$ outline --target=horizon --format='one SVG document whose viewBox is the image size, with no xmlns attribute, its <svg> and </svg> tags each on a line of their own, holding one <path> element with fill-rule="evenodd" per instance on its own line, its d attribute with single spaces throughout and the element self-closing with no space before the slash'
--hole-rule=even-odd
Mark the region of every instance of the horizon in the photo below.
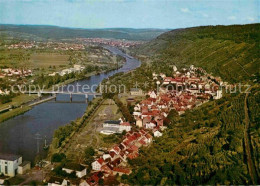
<svg viewBox="0 0 260 186">
<path fill-rule="evenodd" d="M 169 31 L 179 29 L 185 29 L 199 27 L 217 26 L 232 26 L 247 25 L 260 24 L 260 22 L 257 22 L 253 23 L 239 24 L 221 25 L 202 25 L 189 27 L 171 28 L 142 28 L 124 27 L 117 27 L 99 28 L 90 28 L 70 27 L 54 25 L 46 25 L 38 24 L 40 25 L 34 24 L 6 24 L 0 23 L 0 27 L 1 25 L 16 26 L 40 26 L 51 27 L 55 27 L 69 29 L 74 29 L 91 30 L 98 30 L 115 29 L 126 29 L 143 30 L 167 30 Z"/>
<path fill-rule="evenodd" d="M 157 1 L 151 0 L 110 0 L 106 1 L 102 0 L 97 1 L 93 0 L 62 0 L 58 2 L 50 0 L 0 0 L 0 24 L 56 26 L 67 28 L 90 29 L 128 28 L 141 29 L 173 29 L 195 27 L 201 26 L 232 25 L 251 24 L 259 22 L 259 15 L 258 10 L 259 4 L 258 0 L 247 1 L 247 0 L 214 1 L 203 0 L 198 2 L 194 0 L 181 1 L 179 0 L 161 0 Z"/>
</svg>

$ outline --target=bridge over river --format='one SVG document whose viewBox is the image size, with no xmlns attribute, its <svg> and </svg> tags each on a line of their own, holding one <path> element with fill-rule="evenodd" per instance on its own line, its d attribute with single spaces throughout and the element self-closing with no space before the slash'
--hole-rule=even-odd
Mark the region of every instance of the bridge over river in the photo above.
<svg viewBox="0 0 260 186">
<path fill-rule="evenodd" d="M 72 96 L 75 95 L 81 95 L 85 96 L 86 100 L 88 100 L 89 96 L 93 96 L 94 98 L 102 96 L 102 93 L 90 92 L 78 92 L 62 91 L 29 91 L 25 92 L 22 93 L 26 94 L 30 94 L 29 95 L 33 94 L 37 94 L 39 96 L 37 97 L 42 97 L 42 95 L 46 95 L 47 94 L 52 95 L 53 99 L 55 99 L 56 102 L 56 98 L 58 94 L 69 95 L 70 97 L 70 102 L 72 102 Z"/>
<path fill-rule="evenodd" d="M 59 127 L 71 122 L 73 120 L 82 116 L 84 113 L 88 105 L 85 101 L 86 97 L 80 93 L 85 92 L 81 89 L 77 92 L 80 94 L 74 93 L 71 94 L 73 98 L 73 102 L 67 103 L 59 103 L 65 101 L 69 99 L 70 94 L 65 93 L 62 94 L 58 92 L 56 96 L 57 101 L 55 102 L 51 100 L 34 106 L 31 110 L 22 115 L 20 115 L 2 123 L 0 123 L 0 152 L 7 153 L 18 154 L 23 156 L 23 159 L 32 161 L 33 162 L 37 154 L 37 142 L 35 134 L 40 134 L 41 138 L 46 138 L 48 143 L 50 143 L 52 139 L 54 131 Z M 125 54 L 121 51 L 113 47 L 108 46 L 105 48 L 109 50 L 113 53 L 121 56 L 126 58 L 126 62 L 123 67 L 117 70 L 112 71 L 91 76 L 90 78 L 71 83 L 68 86 L 79 84 L 83 85 L 86 84 L 90 86 L 90 87 L 95 84 L 97 85 L 101 83 L 103 79 L 107 78 L 117 73 L 122 72 L 127 72 L 132 70 L 140 66 L 140 62 L 137 60 Z M 95 96 L 94 94 L 88 92 L 88 99 L 91 101 Z M 46 152 L 40 147 L 40 155 L 44 156 Z M 40 146 L 44 147 L 44 139 L 39 141 Z M 46 92 L 47 93 L 54 93 L 52 92 Z"/>
</svg>

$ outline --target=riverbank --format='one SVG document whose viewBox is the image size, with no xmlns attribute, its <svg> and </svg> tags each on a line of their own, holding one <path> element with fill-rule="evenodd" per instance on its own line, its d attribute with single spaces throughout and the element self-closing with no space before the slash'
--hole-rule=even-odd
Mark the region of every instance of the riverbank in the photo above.
<svg viewBox="0 0 260 186">
<path fill-rule="evenodd" d="M 92 100 L 88 106 L 83 116 L 80 118 L 73 121 L 69 124 L 66 125 L 59 128 L 54 132 L 54 136 L 49 149 L 47 159 L 51 160 L 52 155 L 56 153 L 60 153 L 64 151 L 67 147 L 68 146 L 66 146 L 76 133 L 82 129 L 85 125 L 87 120 L 91 120 L 91 119 L 93 115 L 98 109 L 102 104 L 104 100 L 102 99 L 104 98 L 96 98 Z M 70 133 L 66 138 L 61 141 L 60 140 L 59 138 L 58 140 L 56 135 L 55 137 L 55 132 L 59 131 L 57 130 L 61 130 L 65 127 L 72 124 L 72 123 L 75 124 L 72 131 L 70 131 Z M 59 142 L 57 145 L 57 141 Z"/>
<path fill-rule="evenodd" d="M 12 105 L 16 108 L 14 109 L 8 109 L 10 110 L 3 113 L 0 113 L 1 118 L 0 119 L 0 124 L 5 121 L 12 118 L 25 113 L 30 110 L 33 106 L 46 102 L 52 99 L 54 99 L 53 97 L 44 99 L 42 100 L 36 95 L 29 95 L 21 94 L 23 95 L 19 95 L 19 97 L 15 97 L 13 101 L 7 104 L 2 105 L 2 108 L 9 106 L 7 105 Z M 111 69 L 104 71 L 96 72 L 92 72 L 85 75 L 84 77 L 80 78 L 75 78 L 69 79 L 65 81 L 58 84 L 52 86 L 58 87 L 65 86 L 76 81 L 89 78 L 94 75 L 97 75 L 101 73 L 107 73 L 114 70 L 117 70 L 117 68 L 111 68 Z M 52 88 L 50 88 L 46 90 L 52 90 Z"/>
<path fill-rule="evenodd" d="M 13 109 L 11 109 L 7 112 L 1 114 L 0 117 L 1 115 L 0 120 L 0 125 L 3 122 L 15 117 L 19 115 L 23 114 L 31 109 L 33 107 L 27 106 L 21 106 L 21 107 Z"/>
</svg>

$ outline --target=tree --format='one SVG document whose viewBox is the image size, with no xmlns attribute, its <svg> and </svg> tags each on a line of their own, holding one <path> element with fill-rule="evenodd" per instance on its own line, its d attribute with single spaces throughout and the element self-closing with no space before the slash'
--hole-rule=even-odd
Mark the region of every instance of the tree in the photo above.
<svg viewBox="0 0 260 186">
<path fill-rule="evenodd" d="M 91 157 L 89 156 L 94 156 L 95 152 L 96 151 L 92 148 L 94 147 L 87 147 L 85 150 L 85 154 L 86 158 Z"/>
<path fill-rule="evenodd" d="M 176 110 L 172 109 L 169 113 L 167 117 L 168 121 L 169 119 L 169 124 L 172 124 L 176 122 L 179 118 L 179 116 Z"/>
<path fill-rule="evenodd" d="M 65 159 L 66 159 L 66 155 L 63 153 L 58 154 L 60 153 L 58 153 L 56 153 L 52 155 L 51 162 L 60 162 Z"/>
<path fill-rule="evenodd" d="M 104 180 L 103 179 L 99 179 L 98 184 L 100 185 L 104 185 Z"/>
<path fill-rule="evenodd" d="M 95 150 L 91 147 L 87 147 L 85 150 L 85 162 L 88 164 L 92 163 L 94 159 L 94 157 L 93 157 L 95 154 Z"/>
</svg>

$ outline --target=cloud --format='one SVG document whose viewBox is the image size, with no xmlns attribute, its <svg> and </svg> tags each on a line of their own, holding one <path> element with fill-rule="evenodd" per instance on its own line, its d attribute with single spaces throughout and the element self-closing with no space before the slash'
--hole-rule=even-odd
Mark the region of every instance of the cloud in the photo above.
<svg viewBox="0 0 260 186">
<path fill-rule="evenodd" d="M 252 17 L 247 17 L 247 20 L 253 22 L 255 19 Z"/>
<path fill-rule="evenodd" d="M 181 12 L 187 13 L 191 11 L 187 8 L 181 8 L 181 10 L 180 8 Z"/>
<path fill-rule="evenodd" d="M 236 20 L 236 17 L 234 16 L 229 16 L 228 19 L 231 20 Z"/>
<path fill-rule="evenodd" d="M 208 16 L 209 18 L 209 15 L 204 13 L 202 13 L 202 16 L 207 18 Z"/>
</svg>

